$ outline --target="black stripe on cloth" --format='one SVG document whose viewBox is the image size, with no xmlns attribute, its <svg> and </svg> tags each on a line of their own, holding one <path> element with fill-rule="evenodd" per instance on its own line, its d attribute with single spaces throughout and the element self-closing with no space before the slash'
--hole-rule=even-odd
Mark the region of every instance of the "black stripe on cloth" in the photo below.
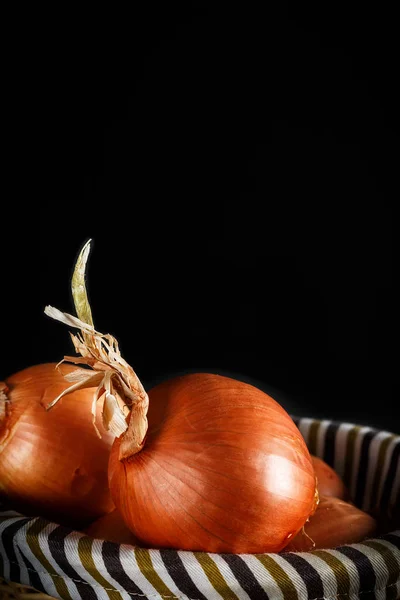
<svg viewBox="0 0 400 600">
<path fill-rule="evenodd" d="M 324 461 L 332 467 L 334 467 L 335 456 L 336 436 L 339 424 L 332 422 L 327 427 L 325 431 L 325 436 L 323 456 L 322 457 Z"/>
<path fill-rule="evenodd" d="M 112 578 L 130 595 L 135 599 L 139 596 L 141 599 L 146 600 L 147 596 L 143 592 L 126 573 L 120 560 L 119 549 L 119 545 L 113 542 L 104 541 L 102 545 L 102 555 L 105 567 Z"/>
<path fill-rule="evenodd" d="M 265 590 L 262 588 L 250 569 L 240 556 L 233 554 L 219 554 L 226 561 L 242 588 L 252 600 L 270 600 Z"/>
<path fill-rule="evenodd" d="M 387 541 L 394 545 L 396 548 L 400 550 L 400 535 L 395 535 L 391 533 L 389 533 L 383 535 L 376 539 L 382 539 Z"/>
<path fill-rule="evenodd" d="M 91 585 L 82 581 L 82 577 L 74 569 L 69 562 L 65 549 L 64 541 L 66 536 L 72 532 L 70 530 L 61 526 L 59 526 L 48 535 L 48 544 L 50 552 L 53 558 L 68 578 L 73 581 L 76 586 L 81 598 L 84 600 L 97 600 L 97 596 Z"/>
<path fill-rule="evenodd" d="M 362 593 L 363 600 L 375 600 L 375 595 L 374 591 L 376 584 L 376 577 L 375 572 L 369 559 L 365 554 L 353 547 L 349 546 L 342 546 L 335 549 L 344 554 L 348 559 L 352 560 L 356 567 L 359 575 L 360 583 L 360 589 L 359 593 Z"/>
<path fill-rule="evenodd" d="M 392 454 L 389 465 L 381 497 L 379 502 L 380 510 L 386 512 L 388 508 L 390 498 L 392 491 L 392 486 L 400 459 L 400 441 L 394 448 Z"/>
<path fill-rule="evenodd" d="M 170 549 L 161 549 L 159 552 L 166 568 L 169 574 L 178 588 L 190 598 L 201 600 L 208 600 L 199 590 L 190 577 L 177 551 Z"/>
<path fill-rule="evenodd" d="M 13 541 L 14 541 L 14 537 L 22 527 L 33 519 L 26 517 L 12 523 L 6 527 L 4 529 L 1 536 L 2 542 L 8 559 L 10 564 L 10 574 L 9 581 L 17 583 L 20 583 L 20 568 L 18 564 L 18 558 L 15 552 Z"/>
<path fill-rule="evenodd" d="M 369 452 L 370 445 L 372 440 L 375 436 L 377 432 L 375 431 L 367 431 L 364 436 L 361 445 L 359 463 L 357 471 L 357 480 L 355 496 L 353 501 L 356 505 L 361 507 L 363 503 L 363 499 L 365 495 L 365 488 L 368 474 Z"/>
<path fill-rule="evenodd" d="M 20 554 L 27 570 L 29 575 L 30 585 L 38 591 L 42 591 L 47 595 L 48 593 L 43 584 L 38 574 L 33 565 L 29 560 L 24 554 L 20 548 L 19 550 Z"/>
<path fill-rule="evenodd" d="M 288 552 L 281 555 L 299 574 L 303 580 L 307 589 L 308 597 L 312 599 L 317 598 L 324 598 L 324 590 L 321 577 L 317 570 L 307 561 L 297 553 L 290 553 Z"/>
</svg>

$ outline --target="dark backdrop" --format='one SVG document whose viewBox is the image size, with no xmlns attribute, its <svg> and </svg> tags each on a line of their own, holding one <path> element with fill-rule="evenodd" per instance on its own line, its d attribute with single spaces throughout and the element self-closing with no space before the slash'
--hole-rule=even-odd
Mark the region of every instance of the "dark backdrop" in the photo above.
<svg viewBox="0 0 400 600">
<path fill-rule="evenodd" d="M 29 364 L 57 360 L 72 350 L 67 328 L 43 315 L 46 303 L 73 312 L 69 284 L 73 263 L 84 241 L 93 238 L 88 274 L 88 287 L 96 328 L 117 336 L 123 353 L 147 386 L 178 371 L 209 370 L 248 380 L 273 393 L 292 413 L 359 422 L 400 432 L 400 423 L 394 386 L 397 361 L 393 291 L 393 200 L 398 194 L 398 154 L 394 120 L 396 107 L 394 17 L 364 7 L 362 12 L 314 7 L 303 13 L 287 4 L 266 14 L 254 9 L 215 8 L 204 3 L 186 3 L 185 9 L 154 7 L 132 15 L 110 15 L 98 22 L 94 15 L 83 25 L 76 15 L 66 32 L 59 19 L 49 30 L 36 23 L 33 33 L 26 14 L 26 35 L 19 34 L 21 53 L 8 90 L 9 112 L 2 118 L 11 131 L 7 139 L 2 209 L 2 340 L 0 379 Z"/>
</svg>

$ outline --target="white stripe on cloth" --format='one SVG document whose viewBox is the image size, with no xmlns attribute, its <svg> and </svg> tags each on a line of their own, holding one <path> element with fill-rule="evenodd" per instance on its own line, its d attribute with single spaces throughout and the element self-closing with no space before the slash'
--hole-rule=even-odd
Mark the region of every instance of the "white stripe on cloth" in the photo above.
<svg viewBox="0 0 400 600">
<path fill-rule="evenodd" d="M 311 566 L 315 568 L 320 575 L 322 582 L 324 594 L 324 598 L 335 598 L 338 592 L 337 587 L 337 579 L 334 572 L 325 561 L 321 558 L 317 556 L 310 553 L 304 552 L 300 552 L 299 555 L 308 562 Z"/>
<path fill-rule="evenodd" d="M 335 453 L 334 468 L 341 478 L 345 473 L 347 442 L 348 435 L 351 430 L 354 429 L 354 425 L 346 423 L 341 423 L 336 433 L 335 446 Z"/>
<path fill-rule="evenodd" d="M 308 599 L 308 592 L 304 581 L 297 570 L 287 561 L 283 557 L 278 554 L 271 554 L 270 556 L 279 564 L 288 575 L 292 581 L 294 585 L 298 595 L 300 599 Z"/>
<path fill-rule="evenodd" d="M 340 560 L 340 562 L 344 565 L 346 569 L 349 574 L 350 580 L 350 587 L 349 589 L 350 595 L 359 598 L 360 582 L 359 572 L 353 560 L 348 557 L 344 554 L 336 550 L 332 549 L 328 552 Z"/>
<path fill-rule="evenodd" d="M 325 442 L 326 432 L 329 426 L 333 422 L 330 420 L 325 420 L 320 421 L 319 427 L 317 432 L 316 441 L 316 455 L 321 458 L 325 457 L 324 456 Z"/>
<path fill-rule="evenodd" d="M 38 576 L 47 594 L 54 597 L 59 597 L 59 594 L 56 588 L 53 580 L 50 574 L 46 570 L 44 566 L 40 561 L 33 553 L 30 548 L 27 541 L 27 531 L 38 518 L 36 518 L 29 522 L 14 535 L 14 551 L 18 547 L 31 564 L 35 572 Z"/>
<path fill-rule="evenodd" d="M 56 524 L 51 523 L 42 530 L 38 536 L 38 542 L 41 549 L 44 555 L 55 571 L 64 581 L 67 588 L 72 598 L 80 598 L 80 594 L 75 584 L 66 574 L 62 569 L 60 565 L 54 558 L 50 550 L 48 540 L 48 536 L 53 530 L 57 528 Z"/>
<path fill-rule="evenodd" d="M 195 557 L 194 555 L 189 552 L 179 552 L 179 555 L 186 570 L 200 592 L 209 600 L 223 600 L 223 598 L 212 585 L 205 573 L 201 565 Z"/>
<path fill-rule="evenodd" d="M 0 536 L 6 528 L 10 525 L 19 521 L 26 519 L 26 517 L 22 517 L 19 515 L 13 515 L 8 518 L 8 517 L 4 520 L 0 520 Z M 24 528 L 26 529 L 27 525 L 25 523 Z"/>
<path fill-rule="evenodd" d="M 284 600 L 283 592 L 275 580 L 266 567 L 254 556 L 249 554 L 250 555 L 242 555 L 241 558 L 245 561 L 260 585 L 266 592 L 269 598 L 273 598 L 275 600 Z"/>
<path fill-rule="evenodd" d="M 222 557 L 217 554 L 210 554 L 216 564 L 231 590 L 238 596 L 239 600 L 250 600 L 250 598 L 246 591 L 243 589 L 226 561 Z"/>
<path fill-rule="evenodd" d="M 81 537 L 84 537 L 84 534 L 73 532 L 64 538 L 64 549 L 68 561 L 82 579 L 83 581 L 88 583 L 96 594 L 99 600 L 109 600 L 109 596 L 107 592 L 85 568 L 82 563 L 78 551 L 78 544 Z"/>
<path fill-rule="evenodd" d="M 39 578 L 44 588 L 44 589 L 48 595 L 55 598 L 59 598 L 60 597 L 59 593 L 54 584 L 54 582 L 51 576 L 47 572 L 42 569 L 42 570 L 38 575 Z"/>
<path fill-rule="evenodd" d="M 126 575 L 141 589 L 144 594 L 153 600 L 157 599 L 164 600 L 156 589 L 142 573 L 136 560 L 135 553 L 131 546 L 123 545 L 120 548 L 119 558 Z M 181 593 L 180 596 L 184 597 Z"/>
<path fill-rule="evenodd" d="M 387 540 L 379 538 L 377 538 L 374 540 L 385 546 L 391 551 L 400 569 L 400 549 L 396 546 Z M 400 538 L 400 531 L 396 531 L 391 533 L 394 535 Z"/>
<path fill-rule="evenodd" d="M 381 445 L 384 440 L 392 435 L 385 431 L 379 431 L 373 438 L 370 443 L 368 459 L 368 468 L 366 482 L 366 486 L 364 491 L 362 507 L 365 511 L 371 508 L 371 494 L 376 472 L 379 450 Z"/>
<path fill-rule="evenodd" d="M 378 600 L 386 600 L 386 587 L 388 583 L 389 573 L 383 558 L 378 552 L 371 548 L 362 544 L 355 544 L 358 550 L 368 558 L 370 562 L 376 578 L 376 583 L 374 589 L 374 593 L 377 599 Z M 373 590 L 363 590 L 363 593 L 367 592 Z"/>
<path fill-rule="evenodd" d="M 23 585 L 27 585 L 32 587 L 31 581 L 28 569 L 26 566 L 19 549 L 17 547 L 16 551 L 17 561 L 19 565 L 20 569 L 20 580 L 19 582 Z"/>
<path fill-rule="evenodd" d="M 4 569 L 3 574 L 4 578 L 8 581 L 10 580 L 10 569 L 11 563 L 3 544 L 1 535 L 4 530 L 7 526 L 20 520 L 21 520 L 21 516 L 19 513 L 15 513 L 16 518 L 12 515 L 12 511 L 8 511 L 8 517 L 7 521 L 0 522 L 0 555 L 3 560 L 3 565 Z M 19 550 L 13 543 L 14 552 L 16 553 L 16 559 L 20 568 L 20 583 L 24 585 L 31 585 L 29 573 L 24 561 L 23 560 Z"/>
<path fill-rule="evenodd" d="M 10 563 L 8 555 L 6 554 L 6 550 L 3 543 L 2 538 L 2 533 L 8 526 L 21 520 L 21 517 L 14 517 L 0 522 L 0 554 L 2 557 L 4 565 L 4 579 L 10 581 Z M 26 530 L 26 525 L 24 527 Z"/>
</svg>

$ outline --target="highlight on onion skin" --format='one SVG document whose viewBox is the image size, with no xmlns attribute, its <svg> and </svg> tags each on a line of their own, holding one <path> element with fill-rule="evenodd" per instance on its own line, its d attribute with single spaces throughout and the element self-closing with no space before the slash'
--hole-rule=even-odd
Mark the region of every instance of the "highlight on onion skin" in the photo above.
<svg viewBox="0 0 400 600">
<path fill-rule="evenodd" d="M 120 544 L 138 545 L 138 541 L 126 525 L 123 520 L 118 510 L 114 509 L 113 511 L 101 517 L 82 530 L 82 532 L 94 538 L 100 539 L 113 542 Z"/>
<path fill-rule="evenodd" d="M 72 392 L 49 411 L 44 407 L 69 385 L 63 376 L 76 368 L 70 365 L 63 364 L 56 368 L 56 363 L 46 363 L 29 367 L 9 377 L 5 382 L 5 408 L 0 419 L 0 498 L 9 504 L 17 511 L 28 516 L 42 516 L 61 524 L 78 527 L 114 509 L 108 486 L 107 475 L 109 454 L 114 437 L 100 425 L 101 439 L 96 434 L 90 416 L 94 390 L 90 388 Z"/>
<path fill-rule="evenodd" d="M 249 384 L 225 376 L 206 373 L 192 373 L 164 381 L 149 391 L 148 432 L 141 450 L 121 459 L 120 448 L 124 435 L 116 438 L 111 451 L 109 467 L 109 485 L 114 502 L 129 528 L 141 543 L 151 547 L 216 552 L 249 553 L 280 551 L 301 528 L 315 509 L 318 501 L 314 468 L 303 437 L 292 419 L 281 405 L 263 391 Z"/>
<path fill-rule="evenodd" d="M 319 505 L 304 527 L 289 543 L 284 549 L 284 552 L 304 552 L 319 549 L 331 549 L 341 545 L 357 543 L 374 536 L 378 531 L 378 524 L 375 518 L 360 509 L 351 503 L 334 497 L 320 497 Z"/>
<path fill-rule="evenodd" d="M 345 500 L 349 500 L 349 493 L 347 487 L 337 472 L 326 462 L 321 458 L 314 455 L 311 455 L 315 473 L 317 478 L 317 485 L 320 496 L 327 496 L 339 498 Z"/>
</svg>

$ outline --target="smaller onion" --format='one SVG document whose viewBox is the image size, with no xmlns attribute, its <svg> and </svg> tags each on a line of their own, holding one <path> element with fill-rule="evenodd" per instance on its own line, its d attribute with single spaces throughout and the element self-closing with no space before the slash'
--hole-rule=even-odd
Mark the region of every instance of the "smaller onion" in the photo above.
<svg viewBox="0 0 400 600">
<path fill-rule="evenodd" d="M 349 495 L 348 490 L 342 479 L 339 475 L 329 464 L 319 457 L 313 455 L 311 456 L 317 481 L 317 487 L 320 495 L 339 498 L 345 500 L 349 500 Z"/>
<path fill-rule="evenodd" d="M 15 510 L 27 516 L 40 516 L 66 526 L 81 527 L 116 508 L 110 496 L 107 472 L 110 450 L 115 437 L 99 423 L 101 438 L 97 436 L 89 417 L 97 387 L 76 390 L 70 393 L 66 399 L 62 398 L 51 411 L 46 411 L 46 406 L 69 386 L 66 377 L 76 372 L 76 367 L 66 364 L 44 363 L 28 367 L 8 377 L 3 388 L 5 402 L 0 402 L 6 409 L 0 417 L 0 498 Z M 99 420 L 101 408 L 97 405 L 96 410 Z"/>
<path fill-rule="evenodd" d="M 320 501 L 316 511 L 302 529 L 283 550 L 283 552 L 294 551 L 303 552 L 323 548 L 327 549 L 346 544 L 358 543 L 369 537 L 373 537 L 377 532 L 377 521 L 370 515 L 350 503 L 334 497 L 320 497 Z"/>
<path fill-rule="evenodd" d="M 116 509 L 111 512 L 103 516 L 96 520 L 83 530 L 81 531 L 94 538 L 115 542 L 121 544 L 138 545 L 138 541 L 130 530 L 126 526 L 118 510 Z"/>
</svg>

